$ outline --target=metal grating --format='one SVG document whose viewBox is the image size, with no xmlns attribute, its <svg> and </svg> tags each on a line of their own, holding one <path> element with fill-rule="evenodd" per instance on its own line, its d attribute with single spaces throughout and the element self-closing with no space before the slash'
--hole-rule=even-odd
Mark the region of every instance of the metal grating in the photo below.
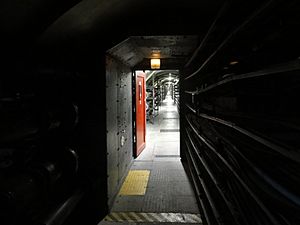
<svg viewBox="0 0 300 225">
<path fill-rule="evenodd" d="M 160 129 L 160 132 L 178 132 L 181 130 L 177 129 Z"/>
<path fill-rule="evenodd" d="M 155 157 L 180 157 L 180 155 L 155 155 Z"/>
</svg>

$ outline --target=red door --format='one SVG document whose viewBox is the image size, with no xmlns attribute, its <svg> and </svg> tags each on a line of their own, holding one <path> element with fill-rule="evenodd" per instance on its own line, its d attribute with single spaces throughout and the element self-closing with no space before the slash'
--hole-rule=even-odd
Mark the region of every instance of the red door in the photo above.
<svg viewBox="0 0 300 225">
<path fill-rule="evenodd" d="M 145 73 L 141 72 L 137 72 L 136 75 L 136 143 L 137 143 L 135 156 L 137 156 L 142 152 L 145 147 L 146 135 L 146 121 L 145 100 Z"/>
</svg>

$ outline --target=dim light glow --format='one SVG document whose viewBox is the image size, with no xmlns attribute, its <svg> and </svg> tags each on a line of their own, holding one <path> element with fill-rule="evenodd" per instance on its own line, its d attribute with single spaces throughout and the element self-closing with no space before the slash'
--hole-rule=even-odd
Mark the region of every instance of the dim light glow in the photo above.
<svg viewBox="0 0 300 225">
<path fill-rule="evenodd" d="M 160 59 L 151 59 L 151 69 L 160 69 Z"/>
<path fill-rule="evenodd" d="M 228 64 L 231 65 L 235 65 L 239 63 L 238 61 L 232 61 Z"/>
</svg>

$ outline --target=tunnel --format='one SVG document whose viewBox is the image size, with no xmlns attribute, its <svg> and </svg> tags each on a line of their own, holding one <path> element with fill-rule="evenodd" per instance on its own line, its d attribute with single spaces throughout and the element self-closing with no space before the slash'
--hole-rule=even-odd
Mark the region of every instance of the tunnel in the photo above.
<svg viewBox="0 0 300 225">
<path fill-rule="evenodd" d="M 1 0 L 0 7 L 1 52 L 0 105 L 0 223 L 4 225 L 28 224 L 35 225 L 96 225 L 111 212 L 121 187 L 130 169 L 145 150 L 145 133 L 140 136 L 139 123 L 151 122 L 156 111 L 150 112 L 148 103 L 141 109 L 145 113 L 140 119 L 137 105 L 144 101 L 147 90 L 140 92 L 148 84 L 160 90 L 160 100 L 168 99 L 178 114 L 178 126 L 175 130 L 178 134 L 179 145 L 178 162 L 187 175 L 195 200 L 202 225 L 300 225 L 300 123 L 299 110 L 300 82 L 299 74 L 300 66 L 300 5 L 298 0 L 265 0 L 261 1 L 215 0 L 81 0 L 43 1 Z M 153 69 L 150 63 L 153 58 L 160 60 L 160 66 Z M 135 221 L 135 224 L 159 224 L 153 221 L 148 223 Z M 169 221 L 161 224 L 176 224 Z"/>
</svg>

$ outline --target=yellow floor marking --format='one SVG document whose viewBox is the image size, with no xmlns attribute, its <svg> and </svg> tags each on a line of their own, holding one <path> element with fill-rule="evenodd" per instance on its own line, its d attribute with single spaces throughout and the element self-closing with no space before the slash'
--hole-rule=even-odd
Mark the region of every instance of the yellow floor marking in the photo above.
<svg viewBox="0 0 300 225">
<path fill-rule="evenodd" d="M 152 222 L 156 224 L 156 222 L 163 223 L 170 223 L 183 224 L 185 223 L 192 224 L 190 223 L 202 225 L 202 221 L 200 215 L 201 214 L 180 213 L 158 213 L 126 212 L 112 212 L 112 213 L 106 216 L 104 220 L 104 221 L 115 222 L 142 222 L 140 223 L 147 222 Z M 103 223 L 99 223 L 99 225 L 101 224 Z"/>
<path fill-rule="evenodd" d="M 145 195 L 146 190 L 150 173 L 150 171 L 148 170 L 130 170 L 120 190 L 119 195 Z"/>
</svg>

